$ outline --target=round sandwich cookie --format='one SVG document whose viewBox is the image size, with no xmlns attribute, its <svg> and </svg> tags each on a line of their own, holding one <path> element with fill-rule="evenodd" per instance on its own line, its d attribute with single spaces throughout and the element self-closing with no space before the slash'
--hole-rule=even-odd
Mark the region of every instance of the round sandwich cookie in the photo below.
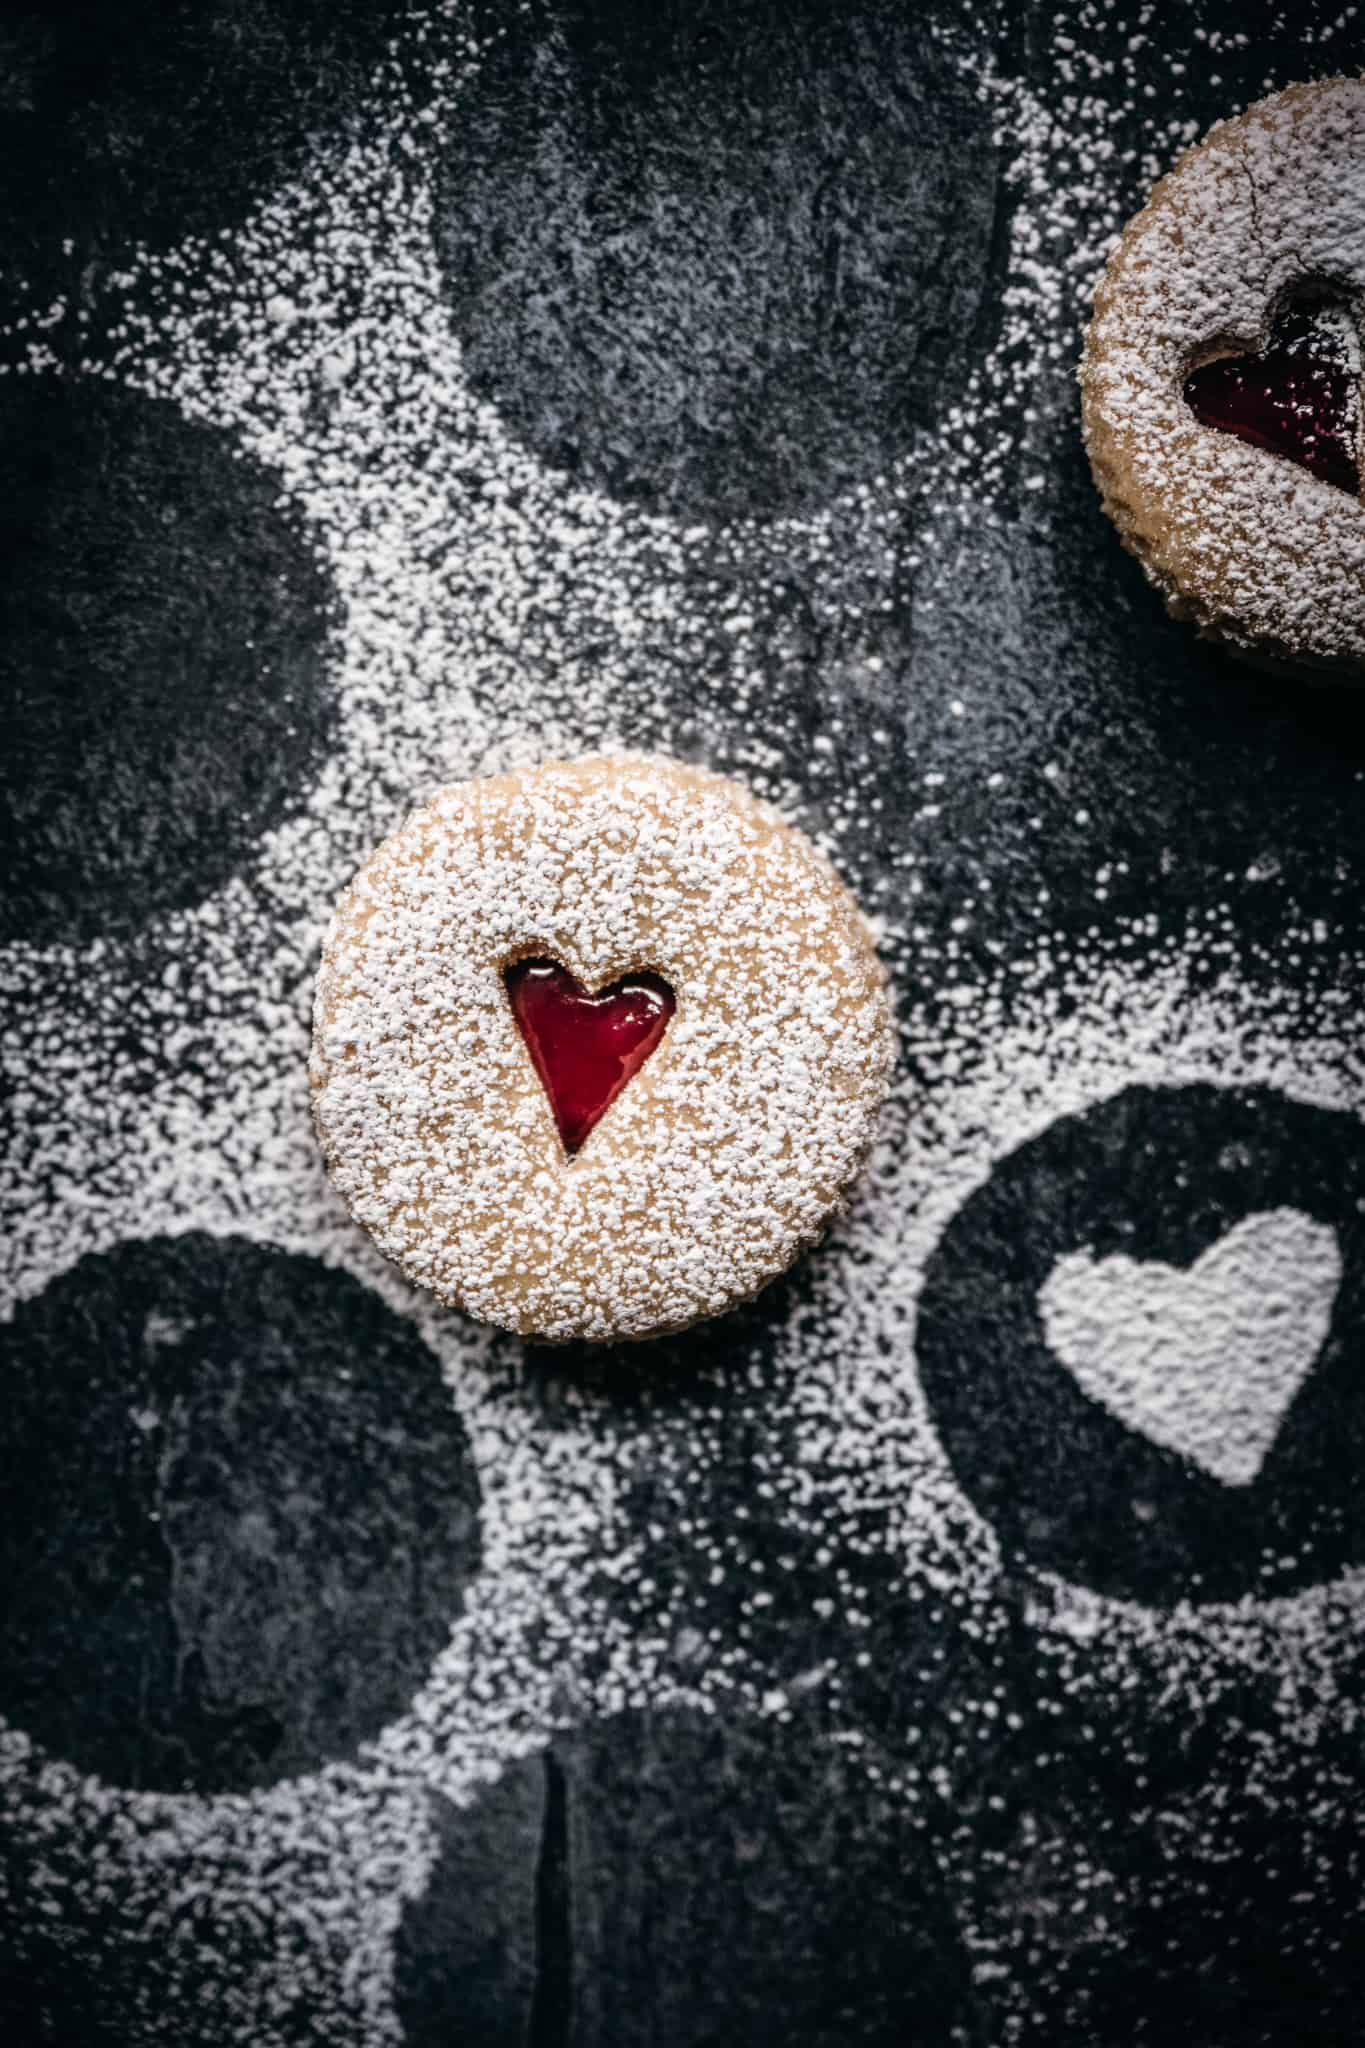
<svg viewBox="0 0 1365 2048">
<path fill-rule="evenodd" d="M 673 1331 L 752 1296 L 819 1236 L 867 1154 L 891 1069 L 893 1034 L 885 982 L 865 920 L 833 868 L 805 837 L 735 782 L 660 758 L 613 754 L 447 787 L 378 848 L 343 895 L 327 934 L 316 998 L 312 1076 L 316 1122 L 333 1180 L 356 1219 L 410 1278 L 475 1316 L 529 1337 L 607 1341 Z"/>
<path fill-rule="evenodd" d="M 1081 371 L 1085 440 L 1105 508 L 1173 612 L 1249 659 L 1271 667 L 1349 676 L 1365 667 L 1365 510 L 1361 503 L 1360 317 L 1365 298 L 1365 79 L 1334 78 L 1290 87 L 1213 128 L 1155 187 L 1144 209 L 1127 226 L 1097 290 Z"/>
</svg>

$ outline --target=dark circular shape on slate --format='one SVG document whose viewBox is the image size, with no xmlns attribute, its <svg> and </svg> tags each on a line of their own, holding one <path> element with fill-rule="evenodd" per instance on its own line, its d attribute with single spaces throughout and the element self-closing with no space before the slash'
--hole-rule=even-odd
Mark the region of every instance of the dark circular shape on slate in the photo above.
<svg viewBox="0 0 1365 2048">
<path fill-rule="evenodd" d="M 279 480 L 240 451 L 229 433 L 188 420 L 172 405 L 106 383 L 12 376 L 0 381 L 0 852 L 7 882 L 0 900 L 0 939 L 87 941 L 199 901 L 235 872 L 259 837 L 297 806 L 333 742 L 337 717 L 328 674 L 329 587 L 300 528 L 279 508 Z"/>
<path fill-rule="evenodd" d="M 1359 1484 L 1365 1441 L 1365 1127 L 1351 1114 L 1297 1103 L 1270 1088 L 1136 1087 L 1052 1127 L 1004 1158 L 952 1219 L 930 1262 L 918 1312 L 917 1355 L 932 1415 L 959 1482 L 996 1530 L 1009 1556 L 1107 1593 L 1157 1606 L 1294 1592 L 1365 1559 L 1365 1497 Z M 1336 1232 L 1343 1272 L 1327 1337 L 1254 1483 L 1232 1488 L 1135 1432 L 1086 1395 L 1047 1347 L 1037 1297 L 1057 1261 L 1076 1249 L 1188 1267 L 1243 1217 L 1283 1206 L 1297 1209 Z"/>
<path fill-rule="evenodd" d="M 644 8 L 629 0 L 536 0 L 524 14 L 488 6 L 497 38 L 442 142 L 438 238 L 452 307 L 474 383 L 518 436 L 551 464 L 626 501 L 710 517 L 793 512 L 880 471 L 904 451 L 914 426 L 938 417 L 980 350 L 988 278 L 1004 244 L 989 110 L 927 30 L 922 14 L 876 0 L 704 0 Z"/>
<path fill-rule="evenodd" d="M 231 225 L 302 164 L 319 131 L 338 125 L 347 108 L 363 101 L 374 68 L 405 11 L 404 0 L 117 0 L 7 0 L 0 23 L 0 240 L 11 276 L 28 274 L 36 290 L 62 276 L 62 239 L 77 241 L 66 279 L 76 282 L 89 255 L 122 256 L 139 240 L 163 247 L 189 232 L 206 233 Z"/>
<path fill-rule="evenodd" d="M 678 1711 L 625 1714 L 556 1741 L 545 1757 L 539 1796 L 530 1764 L 520 1766 L 472 1812 L 450 1813 L 443 1850 L 423 1900 L 408 1910 L 397 1943 L 396 2003 L 409 2048 L 459 2039 L 596 2048 L 705 2048 L 749 2040 L 799 2048 L 942 2048 L 964 2039 L 970 1992 L 967 1962 L 927 1846 L 903 1800 L 872 1784 L 856 1757 L 809 1717 L 788 1725 Z"/>
<path fill-rule="evenodd" d="M 558 2037 L 533 2031 L 537 1978 L 542 1963 L 542 1850 L 546 1828 L 547 1760 L 539 1754 L 507 1765 L 502 1777 L 467 1808 L 432 1800 L 439 1848 L 423 1894 L 407 1906 L 394 1938 L 395 2010 L 407 2048 L 445 2048 L 462 2039 L 484 2048 L 537 2048 Z"/>
<path fill-rule="evenodd" d="M 132 1243 L 83 1259 L 0 1328 L 5 1395 L 0 1421 L 0 1712 L 54 1754 L 121 1786 L 207 1793 L 263 1786 L 344 1756 L 405 1708 L 445 1641 L 481 1555 L 478 1476 L 436 1361 L 413 1330 L 359 1282 L 314 1260 L 237 1240 L 194 1234 Z"/>
</svg>

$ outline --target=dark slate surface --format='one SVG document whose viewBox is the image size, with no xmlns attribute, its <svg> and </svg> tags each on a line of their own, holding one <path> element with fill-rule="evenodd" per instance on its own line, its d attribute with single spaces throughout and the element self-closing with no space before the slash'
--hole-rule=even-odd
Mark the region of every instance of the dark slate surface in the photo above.
<svg viewBox="0 0 1365 2048">
<path fill-rule="evenodd" d="M 1016 1551 L 1080 1583 L 1152 1606 L 1286 1592 L 1359 1562 L 1365 1540 L 1357 1475 L 1365 1442 L 1365 1391 L 1358 1368 L 1362 1316 L 1359 1191 L 1365 1179 L 1365 1136 L 1356 1117 L 1289 1101 L 1271 1089 L 1131 1089 L 1018 1149 L 957 1213 L 930 1262 L 917 1325 L 917 1355 L 939 1431 L 963 1483 Z M 1085 1396 L 1048 1350 L 1036 1302 L 1055 1260 L 1080 1246 L 1186 1268 L 1242 1217 L 1280 1207 L 1295 1208 L 1335 1230 L 1344 1274 L 1319 1362 L 1254 1483 L 1234 1493 L 1178 1456 L 1138 1435 Z M 963 1354 L 982 1360 L 985 1378 L 966 1386 L 956 1364 Z M 983 1400 L 1005 1423 L 988 1433 L 978 1426 Z"/>
<path fill-rule="evenodd" d="M 913 428 L 951 401 L 998 311 L 987 289 L 1002 227 L 987 108 L 930 40 L 934 10 L 862 9 L 850 15 L 812 0 L 742 6 L 606 3 L 573 10 L 562 41 L 547 37 L 550 11 L 534 7 L 511 25 L 444 157 L 446 178 L 463 202 L 446 213 L 441 252 L 472 378 L 544 459 L 626 500 L 713 517 L 805 509 L 889 464 Z"/>
<path fill-rule="evenodd" d="M 195 904 L 231 876 L 262 833 L 286 816 L 325 758 L 333 729 L 326 657 L 330 596 L 312 555 L 278 510 L 277 480 L 236 452 L 231 435 L 187 420 L 167 402 L 95 383 L 62 386 L 9 379 L 0 388 L 0 467 L 6 479 L 0 545 L 0 637 L 5 649 L 6 745 L 0 763 L 0 839 L 7 851 L 0 935 L 38 943 L 124 936 L 155 912 Z"/>
<path fill-rule="evenodd" d="M 1331 2048 L 1360 2040 L 1362 1775 L 1349 1733 L 1323 1734 L 1321 1766 L 1257 1802 L 1257 1705 L 1234 1695 L 1194 1730 L 1163 1702 L 1126 1693 L 1101 1718 L 1061 1696 L 1019 1609 L 990 1643 L 902 1589 L 885 1558 L 793 1532 L 749 1497 L 759 1412 L 769 1458 L 790 1441 L 771 1333 L 803 1298 L 798 1274 L 753 1309 L 656 1360 L 647 1389 L 629 1360 L 532 1359 L 547 1432 L 573 1375 L 589 1376 L 607 1429 L 650 1420 L 661 1449 L 632 1496 L 653 1592 L 622 1594 L 626 1620 L 723 1630 L 785 1682 L 828 1657 L 841 1667 L 840 1712 L 884 1774 L 946 1757 L 964 1701 L 1001 1701 L 995 1735 L 924 1841 L 811 1709 L 781 1724 L 636 1713 L 577 1730 L 506 1776 L 470 1815 L 440 1812 L 437 1868 L 397 1933 L 395 2007 L 404 2038 L 562 2045 L 1002 2041 L 989 1983 L 971 1984 L 962 1926 L 992 1927 L 1031 1995 L 1011 2042 Z M 480 83 L 445 170 L 477 199 L 441 248 L 475 381 L 546 460 L 625 497 L 692 516 L 806 505 L 888 462 L 995 334 L 1009 204 L 982 112 L 933 57 L 926 12 L 868 4 L 576 5 L 555 50 L 537 0 Z M 420 1682 L 478 1557 L 477 1489 L 433 1359 L 364 1289 L 310 1260 L 195 1237 L 131 1244 L 75 1266 L 6 1331 L 0 1541 L 0 1709 L 80 1767 L 151 1789 L 244 1790 L 353 1751 Z M 948 1455 L 1015 1555 L 1157 1605 L 1299 1583 L 1304 1546 L 1332 1565 L 1360 1561 L 1359 1132 L 1343 1118 L 1266 1098 L 1123 1100 L 1055 1128 L 1013 1158 L 946 1233 L 931 1275 L 922 1366 Z M 6 937 L 89 937 L 207 894 L 290 807 L 328 751 L 327 589 L 269 508 L 269 484 L 150 402 L 97 394 L 59 417 L 13 386 L 0 393 L 0 721 Z M 1049 451 L 1053 528 L 1017 505 L 998 560 L 1033 579 L 1028 642 L 1008 645 L 978 574 L 923 628 L 908 575 L 878 631 L 895 737 L 880 768 L 888 852 L 908 815 L 905 764 L 918 755 L 949 769 L 1056 760 L 1069 804 L 1030 835 L 1037 781 L 955 821 L 922 868 L 931 923 L 983 872 L 999 883 L 994 939 L 1031 937 L 1039 883 L 1061 930 L 1090 923 L 1094 841 L 1072 821 L 1083 800 L 1142 906 L 1161 850 L 1161 915 L 1174 923 L 1271 848 L 1284 893 L 1237 896 L 1234 939 L 1246 974 L 1295 893 L 1333 901 L 1326 969 L 1362 936 L 1364 699 L 1249 677 L 1163 619 L 1100 514 L 1074 432 Z M 325 131 L 346 126 L 396 10 L 272 0 L 110 7 L 9 6 L 0 25 L 0 286 L 12 311 L 60 285 L 84 303 L 129 242 L 226 228 Z M 1338 1229 L 1347 1273 L 1323 1367 L 1258 1485 L 1233 1515 L 1196 1475 L 1075 1401 L 1037 1342 L 1036 1280 L 1080 1233 L 1187 1259 L 1251 1205 L 1296 1204 Z M 0 1936 L 0 2032 L 7 2041 L 132 2043 L 147 2023 L 158 1959 L 129 1918 L 80 1945 L 27 1902 L 22 1862 Z M 1145 77 L 1203 21 L 1246 29 L 1245 46 L 1185 75 L 1183 104 L 1201 125 L 1304 62 L 1300 12 L 1209 3 L 1151 11 Z M 862 718 L 870 703 L 795 575 L 772 600 L 773 707 L 808 732 L 838 703 Z M 668 1526 L 670 1456 L 704 1421 L 721 1447 L 692 1514 L 775 1597 L 752 1612 Z M 1042 3 L 981 10 L 981 44 L 1046 90 Z M 999 1382 L 998 1428 L 975 1429 L 936 1353 L 964 1343 Z M 979 716 L 960 729 L 943 718 L 962 664 L 978 680 Z M 1159 1201 L 1129 1171 L 1134 1146 L 1173 1167 Z M 723 1435 L 726 1374 L 747 1376 L 745 1426 Z M 246 1967 L 242 1931 L 204 1941 L 219 1972 Z M 1137 10 L 1119 7 L 1096 47 L 1123 54 Z M 1158 1503 L 1154 1540 L 1132 1543 L 1136 1492 Z M 1240 1144 L 1235 1170 L 1207 1165 L 1209 1133 Z M 209 2006 L 186 2013 L 181 2040 L 215 2039 Z M 263 644 L 289 695 L 253 690 Z M 632 321 L 615 318 L 623 265 L 639 281 Z M 342 1593 L 320 1627 L 318 1586 Z"/>
<path fill-rule="evenodd" d="M 475 2023 L 479 2040 L 631 2048 L 664 2041 L 688 2048 L 755 2036 L 807 2048 L 839 2048 L 844 2042 L 946 2044 L 958 2040 L 969 2006 L 968 1966 L 930 1854 L 896 1796 L 871 1788 L 859 1760 L 840 1750 L 810 1715 L 779 1731 L 677 1711 L 616 1717 L 564 1740 L 489 1796 L 478 1822 L 498 1826 L 494 1841 L 452 1817 L 448 1845 L 426 1898 L 408 1915 L 400 1943 L 400 2004 L 409 2043 L 436 2043 Z M 488 1913 L 470 1940 L 471 1839 L 528 1902 L 535 1884 L 538 1975 L 532 1992 L 524 1975 L 524 1915 Z M 534 1837 L 524 1824 L 533 1806 L 541 1827 Z M 442 1957 L 443 1983 L 428 1958 Z"/>
<path fill-rule="evenodd" d="M 345 119 L 392 30 L 395 8 L 320 0 L 137 0 L 113 9 L 98 0 L 9 0 L 0 19 L 0 118 L 4 125 L 4 169 L 0 192 L 4 284 L 17 293 L 84 281 L 87 293 L 101 270 L 119 262 L 133 239 L 165 248 L 186 233 L 210 234 L 237 221 L 271 183 L 300 163 L 318 131 Z"/>
<path fill-rule="evenodd" d="M 346 1755 L 403 1707 L 442 1644 L 480 1557 L 478 1482 L 437 1365 L 413 1331 L 357 1282 L 308 1258 L 194 1233 L 88 1256 L 16 1314 L 3 1346 L 10 1393 L 0 1459 L 0 1577 L 11 1590 L 0 1626 L 0 1709 L 17 1727 L 41 1729 L 54 1752 L 116 1784 L 164 1790 L 248 1790 Z"/>
<path fill-rule="evenodd" d="M 539 2012 L 555 1982 L 540 1964 L 540 1930 L 547 1903 L 548 1759 L 537 1756 L 511 1768 L 472 1811 L 446 1809 L 437 1821 L 441 1852 L 422 1897 L 405 1914 L 396 1943 L 396 2007 L 407 2048 L 435 2048 L 463 2034 L 492 2048 L 516 2048 L 547 2036 L 537 2032 Z"/>
</svg>

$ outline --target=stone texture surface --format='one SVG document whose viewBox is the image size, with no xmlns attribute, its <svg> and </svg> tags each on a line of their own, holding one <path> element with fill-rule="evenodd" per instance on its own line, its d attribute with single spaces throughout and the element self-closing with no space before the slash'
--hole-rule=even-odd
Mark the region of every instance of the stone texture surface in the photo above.
<svg viewBox="0 0 1365 2048">
<path fill-rule="evenodd" d="M 547 1442 L 591 1408 L 604 1443 L 650 1433 L 620 1504 L 639 1541 L 634 1577 L 594 1589 L 620 1629 L 652 1637 L 680 1693 L 713 1633 L 783 1696 L 768 1717 L 631 1707 L 556 1737 L 466 1806 L 433 1801 L 431 1873 L 399 1907 L 385 2040 L 700 2048 L 757 2036 L 813 2045 L 1347 2048 L 1363 1995 L 1359 1651 L 1333 1645 L 1294 1682 L 1333 1705 L 1267 1792 L 1265 1695 L 1235 1684 L 1192 1720 L 1154 1683 L 1071 1699 L 1032 1631 L 1027 1566 L 1157 1605 L 1296 1586 L 1360 1558 L 1359 1136 L 1325 1107 L 1190 1099 L 1120 1103 L 1052 1127 L 958 1214 L 935 1261 L 921 1367 L 952 1470 L 1000 1532 L 1009 1562 L 993 1634 L 904 1582 L 886 1548 L 787 1517 L 769 1477 L 798 1454 L 797 1390 L 780 1335 L 814 1312 L 807 1273 L 654 1356 L 531 1354 L 523 1383 Z M 982 107 L 944 74 L 917 9 L 609 6 L 519 13 L 445 167 L 477 203 L 440 237 L 447 289 L 479 389 L 548 462 L 644 506 L 700 518 L 802 506 L 891 462 L 1000 327 L 1001 245 L 1014 205 Z M 117 1786 L 231 1798 L 353 1755 L 418 1688 L 478 1565 L 479 1505 L 466 1443 L 430 1352 L 367 1290 L 316 1260 L 195 1236 L 128 1244 L 75 1265 L 2 1331 L 7 1390 L 0 1425 L 0 1709 L 72 1766 Z M 885 869 L 910 839 L 929 760 L 960 792 L 917 869 L 928 948 L 988 883 L 995 914 L 956 937 L 965 975 L 1048 929 L 1075 937 L 1094 922 L 1096 864 L 1113 867 L 1108 911 L 1180 921 L 1227 905 L 1228 955 L 1255 986 L 1292 902 L 1330 895 L 1333 922 L 1287 973 L 1308 994 L 1365 936 L 1365 700 L 1246 675 L 1166 620 L 1100 514 L 1070 413 L 1048 418 L 1047 517 L 1022 494 L 928 602 L 909 507 L 884 608 L 852 629 L 825 614 L 812 568 L 769 532 L 763 663 L 784 767 L 799 779 L 832 716 L 889 733 L 872 771 Z M 328 754 L 324 589 L 272 509 L 270 478 L 213 461 L 210 430 L 165 426 L 153 405 L 94 401 L 77 437 L 13 384 L 0 393 L 1 528 L 5 935 L 89 938 L 198 897 L 244 863 Z M 397 10 L 260 0 L 118 10 L 11 6 L 0 29 L 0 284 L 7 313 L 60 284 L 84 304 L 129 242 L 228 226 L 298 160 L 315 130 L 344 127 Z M 1235 1499 L 1079 1399 L 1040 1350 L 1032 1301 L 1053 1259 L 1084 1244 L 1188 1262 L 1247 1206 L 1299 1205 L 1337 1230 L 1345 1269 L 1328 1350 L 1254 1487 Z M 0 1856 L 0 2039 L 50 2044 L 253 2039 L 222 1985 L 265 1969 L 266 1939 L 206 1868 L 173 1955 L 133 1889 L 92 1929 L 47 1910 L 46 1874 L 61 1848 L 38 1831 Z M 1091 49 L 1165 92 L 1172 50 L 1208 23 L 1246 39 L 1189 68 L 1182 104 L 1197 125 L 1312 59 L 1297 12 L 1200 1 L 1092 26 Z M 1054 96 L 1048 3 L 956 13 L 994 60 Z M 345 2039 L 319 2002 L 314 1952 L 269 1930 L 295 2002 L 272 2010 L 270 2042 Z M 76 610 L 116 586 L 132 595 L 70 673 L 97 738 L 77 734 L 54 676 Z M 260 633 L 293 694 L 286 720 L 228 656 Z M 24 569 L 10 528 L 45 463 L 41 567 Z M 631 321 L 612 316 L 622 265 L 640 285 Z M 838 1725 L 800 1689 L 830 1670 Z M 973 717 L 949 710 L 970 676 Z"/>
<path fill-rule="evenodd" d="M 0 1339 L 8 1392 L 0 1441 L 0 1573 L 10 1591 L 0 1629 L 0 1712 L 113 1785 L 173 1791 L 243 1791 L 345 1756 L 401 1709 L 445 1640 L 480 1556 L 479 1487 L 436 1363 L 410 1328 L 353 1280 L 314 1261 L 235 1240 L 196 1235 L 136 1242 L 84 1259 L 18 1312 Z"/>
</svg>

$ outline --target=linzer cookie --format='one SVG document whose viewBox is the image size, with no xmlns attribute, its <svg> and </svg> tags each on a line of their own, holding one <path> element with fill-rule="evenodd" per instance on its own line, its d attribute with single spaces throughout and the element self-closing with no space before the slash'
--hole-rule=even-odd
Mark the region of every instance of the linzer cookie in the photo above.
<svg viewBox="0 0 1365 2048">
<path fill-rule="evenodd" d="M 1162 179 L 1124 233 L 1098 289 L 1081 371 L 1085 437 L 1105 508 L 1173 612 L 1252 660 L 1300 669 L 1348 673 L 1365 667 L 1365 509 L 1361 508 L 1360 315 L 1365 298 L 1365 80 L 1339 78 L 1291 87 L 1217 126 Z"/>
<path fill-rule="evenodd" d="M 316 1001 L 313 1076 L 316 1122 L 334 1181 L 357 1219 L 411 1278 L 474 1315 L 527 1336 L 607 1340 L 677 1329 L 753 1295 L 819 1235 L 867 1153 L 890 1069 L 892 1034 L 883 978 L 865 921 L 831 866 L 804 837 L 734 782 L 662 759 L 624 755 L 591 758 L 445 789 L 376 851 L 341 900 L 326 941 Z"/>
</svg>

